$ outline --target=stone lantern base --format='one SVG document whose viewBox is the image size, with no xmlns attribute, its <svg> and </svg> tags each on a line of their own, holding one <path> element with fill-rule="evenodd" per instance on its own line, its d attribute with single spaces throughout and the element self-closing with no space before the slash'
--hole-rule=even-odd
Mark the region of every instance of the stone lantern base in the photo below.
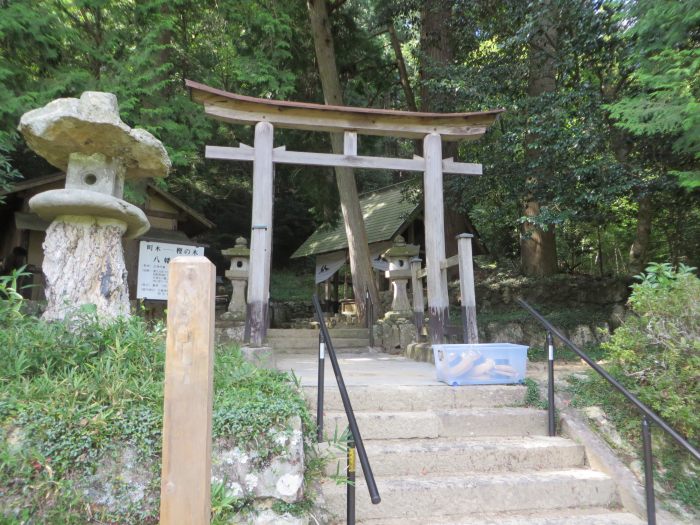
<svg viewBox="0 0 700 525">
<path fill-rule="evenodd" d="M 122 237 L 128 227 L 125 222 L 115 219 L 80 216 L 60 216 L 53 221 L 47 230 L 44 245 L 44 260 L 42 266 L 46 281 L 47 309 L 43 315 L 43 319 L 52 320 L 63 319 L 75 311 L 80 305 L 95 304 L 99 318 L 113 318 L 129 314 L 129 300 L 127 282 L 127 273 L 122 252 Z"/>
</svg>

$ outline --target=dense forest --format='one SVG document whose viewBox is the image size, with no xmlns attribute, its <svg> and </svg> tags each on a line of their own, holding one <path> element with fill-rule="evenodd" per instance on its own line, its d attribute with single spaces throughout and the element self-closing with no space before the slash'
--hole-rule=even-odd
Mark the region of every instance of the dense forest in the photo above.
<svg viewBox="0 0 700 525">
<path fill-rule="evenodd" d="M 29 178 L 55 171 L 29 150 L 15 131 L 21 114 L 57 98 L 94 90 L 116 93 L 124 122 L 148 129 L 165 143 L 175 167 L 163 185 L 216 222 L 217 228 L 204 240 L 221 249 L 232 245 L 236 236 L 250 232 L 251 165 L 204 160 L 205 144 L 251 143 L 251 128 L 226 125 L 207 119 L 184 87 L 185 78 L 250 96 L 300 101 L 324 102 L 321 49 L 314 45 L 313 19 L 320 3 L 328 16 L 342 100 L 346 105 L 420 111 L 458 112 L 505 108 L 506 112 L 482 141 L 446 147 L 445 156 L 485 165 L 482 177 L 445 176 L 445 198 L 452 213 L 467 213 L 495 261 L 534 277 L 565 271 L 598 275 L 638 273 L 651 260 L 700 266 L 700 0 L 395 0 L 284 0 L 202 1 L 195 0 L 0 0 L 0 185 L 20 177 Z M 316 226 L 340 220 L 338 188 L 329 169 L 279 166 L 276 178 L 274 264 L 288 265 L 288 256 Z M 410 156 L 421 146 L 404 139 L 362 137 L 359 153 Z M 275 140 L 291 149 L 331 151 L 330 138 L 322 133 L 281 131 Z M 402 172 L 355 172 L 360 193 L 413 177 Z M 129 187 L 128 197 L 138 203 L 141 187 Z"/>
</svg>

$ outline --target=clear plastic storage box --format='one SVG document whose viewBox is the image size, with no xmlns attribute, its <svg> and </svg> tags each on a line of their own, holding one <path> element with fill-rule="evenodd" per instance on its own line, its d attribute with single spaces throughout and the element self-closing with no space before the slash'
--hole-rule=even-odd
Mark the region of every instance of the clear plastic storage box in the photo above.
<svg viewBox="0 0 700 525">
<path fill-rule="evenodd" d="M 506 343 L 490 343 L 486 344 L 432 344 L 437 372 L 437 379 L 452 386 L 473 384 L 477 385 L 521 383 L 525 380 L 528 346 Z"/>
</svg>

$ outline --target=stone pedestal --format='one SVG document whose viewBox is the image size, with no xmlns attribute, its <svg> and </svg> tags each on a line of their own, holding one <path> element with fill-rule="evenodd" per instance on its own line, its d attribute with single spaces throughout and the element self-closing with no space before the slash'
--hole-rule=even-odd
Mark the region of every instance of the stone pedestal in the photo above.
<svg viewBox="0 0 700 525">
<path fill-rule="evenodd" d="M 44 245 L 44 260 L 42 265 L 46 283 L 47 308 L 43 316 L 47 320 L 64 319 L 78 305 L 92 304 L 96 306 L 98 317 L 112 318 L 129 314 L 129 296 L 126 278 L 127 274 L 121 247 L 122 237 L 126 229 L 126 224 L 120 220 L 80 216 L 61 216 L 52 222 L 47 230 Z"/>
<path fill-rule="evenodd" d="M 407 287 L 408 279 L 403 279 L 395 278 L 392 282 L 393 295 L 392 306 L 392 311 L 404 313 L 409 316 L 411 312 L 411 307 L 407 293 Z"/>
</svg>

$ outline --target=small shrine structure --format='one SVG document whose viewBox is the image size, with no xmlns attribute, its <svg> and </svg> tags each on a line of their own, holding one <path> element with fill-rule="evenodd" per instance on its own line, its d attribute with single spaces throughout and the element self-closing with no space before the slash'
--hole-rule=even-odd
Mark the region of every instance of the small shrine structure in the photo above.
<svg viewBox="0 0 700 525">
<path fill-rule="evenodd" d="M 483 136 L 504 109 L 465 113 L 424 113 L 260 99 L 228 92 L 188 80 L 186 84 L 194 101 L 202 103 L 206 115 L 221 121 L 238 124 L 255 125 L 254 146 L 241 144 L 237 147 L 206 146 L 206 159 L 253 161 L 253 196 L 250 251 L 250 265 L 247 300 L 246 338 L 252 346 L 262 346 L 267 326 L 272 239 L 272 220 L 274 163 L 288 164 L 411 171 L 424 172 L 424 206 L 426 274 L 430 332 L 432 342 L 443 342 L 448 318 L 448 297 L 444 230 L 443 173 L 451 173 L 470 176 L 482 174 L 481 164 L 456 162 L 453 158 L 442 158 L 442 141 L 473 141 Z M 273 143 L 275 127 L 344 134 L 344 154 L 329 154 L 286 150 L 285 146 L 275 147 Z M 403 158 L 364 156 L 357 154 L 358 134 L 388 136 L 423 140 L 423 157 Z"/>
</svg>

